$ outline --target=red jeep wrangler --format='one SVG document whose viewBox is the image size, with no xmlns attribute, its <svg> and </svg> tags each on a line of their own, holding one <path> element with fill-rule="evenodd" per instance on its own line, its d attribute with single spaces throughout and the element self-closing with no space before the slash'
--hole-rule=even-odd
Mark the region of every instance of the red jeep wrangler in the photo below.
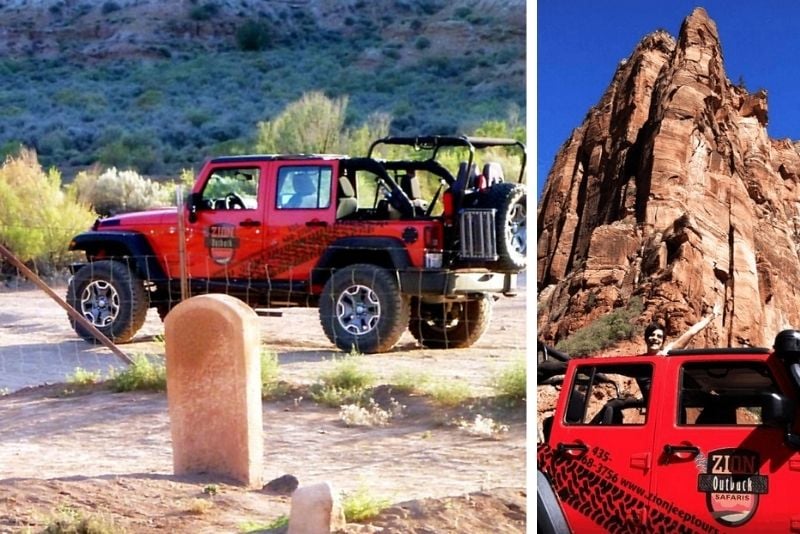
<svg viewBox="0 0 800 534">
<path fill-rule="evenodd" d="M 88 263 L 74 266 L 67 294 L 67 302 L 114 342 L 128 342 L 144 322 L 148 307 L 156 307 L 162 318 L 181 298 L 181 253 L 190 296 L 214 292 L 235 295 L 254 307 L 318 306 L 323 331 L 338 348 L 369 353 L 390 350 L 407 327 L 422 345 L 432 348 L 467 347 L 477 341 L 488 325 L 494 295 L 514 295 L 517 274 L 526 267 L 526 190 L 521 183 L 525 164 L 525 146 L 515 140 L 441 136 L 384 138 L 373 143 L 366 157 L 319 155 L 273 155 L 218 157 L 204 164 L 184 211 L 164 209 L 98 219 L 91 230 L 75 236 L 69 249 L 85 251 Z M 521 169 L 517 183 L 506 181 L 500 163 L 475 159 L 490 147 L 520 152 Z M 383 160 L 372 156 L 378 146 L 392 153 L 415 150 L 414 158 Z M 455 175 L 436 158 L 455 151 L 464 157 Z M 91 341 L 93 335 L 71 318 L 76 333 Z M 423 195 L 420 178 L 433 185 L 427 198 Z M 185 242 L 178 243 L 181 226 L 185 228 Z"/>
<path fill-rule="evenodd" d="M 710 533 L 723 532 L 800 532 L 800 508 L 790 491 L 800 483 L 800 415 L 796 409 L 800 383 L 800 331 L 786 330 L 777 335 L 773 349 L 735 348 L 673 351 L 667 356 L 572 359 L 562 365 L 563 385 L 553 417 L 544 420 L 544 441 L 538 445 L 537 504 L 539 532 L 561 533 L 618 532 Z M 552 382 L 560 364 L 549 359 L 538 376 L 539 381 Z"/>
</svg>

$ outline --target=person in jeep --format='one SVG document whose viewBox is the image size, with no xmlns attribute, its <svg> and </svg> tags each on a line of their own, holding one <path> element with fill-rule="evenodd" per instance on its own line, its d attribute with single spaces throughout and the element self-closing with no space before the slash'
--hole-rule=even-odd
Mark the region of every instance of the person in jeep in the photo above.
<svg viewBox="0 0 800 534">
<path fill-rule="evenodd" d="M 714 306 L 711 312 L 704 317 L 675 340 L 665 346 L 665 328 L 663 324 L 659 322 L 652 322 L 645 328 L 644 337 L 646 344 L 646 355 L 667 355 L 671 349 L 684 349 L 696 335 L 710 324 L 713 319 L 720 315 L 720 306 L 718 302 Z"/>
</svg>

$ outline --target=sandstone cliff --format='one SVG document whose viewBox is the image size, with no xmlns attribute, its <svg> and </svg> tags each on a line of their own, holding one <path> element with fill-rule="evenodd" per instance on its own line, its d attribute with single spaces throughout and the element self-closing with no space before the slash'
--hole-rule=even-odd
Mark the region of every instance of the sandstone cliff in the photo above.
<svg viewBox="0 0 800 534">
<path fill-rule="evenodd" d="M 783 328 L 800 325 L 800 142 L 770 139 L 767 134 L 767 92 L 750 93 L 727 79 L 716 25 L 700 7 L 683 22 L 677 41 L 663 31 L 648 35 L 617 69 L 610 86 L 558 153 L 538 205 L 538 335 L 552 344 L 597 317 L 627 303 L 634 296 L 642 297 L 645 307 L 639 325 L 658 318 L 666 323 L 668 336 L 674 336 L 699 319 L 716 301 L 723 305 L 723 313 L 694 340 L 693 346 L 770 346 L 775 334 Z"/>
</svg>

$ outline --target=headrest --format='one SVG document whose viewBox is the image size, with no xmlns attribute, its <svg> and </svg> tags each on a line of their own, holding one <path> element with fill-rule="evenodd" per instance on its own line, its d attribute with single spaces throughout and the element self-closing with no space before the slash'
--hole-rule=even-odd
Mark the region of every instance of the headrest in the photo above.
<svg viewBox="0 0 800 534">
<path fill-rule="evenodd" d="M 295 174 L 292 179 L 292 183 L 295 193 L 303 195 L 308 195 L 316 193 L 317 189 L 316 185 L 313 179 L 306 174 Z"/>
<path fill-rule="evenodd" d="M 491 186 L 496 183 L 504 182 L 504 175 L 502 167 L 499 163 L 495 162 L 489 162 L 484 165 L 483 170 L 483 176 L 485 177 L 487 185 Z"/>
<path fill-rule="evenodd" d="M 343 197 L 355 197 L 355 191 L 351 183 L 346 176 L 339 176 L 339 184 L 342 196 Z"/>
</svg>

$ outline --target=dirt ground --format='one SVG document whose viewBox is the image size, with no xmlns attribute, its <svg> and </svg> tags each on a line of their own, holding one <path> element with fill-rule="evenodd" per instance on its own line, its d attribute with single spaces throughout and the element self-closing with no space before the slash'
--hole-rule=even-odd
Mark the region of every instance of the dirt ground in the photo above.
<svg viewBox="0 0 800 534">
<path fill-rule="evenodd" d="M 377 376 L 376 400 L 386 403 L 391 395 L 405 405 L 404 416 L 383 427 L 344 426 L 337 409 L 322 407 L 303 397 L 303 390 L 332 366 L 332 357 L 339 356 L 322 333 L 315 309 L 284 310 L 281 317 L 261 317 L 263 344 L 278 354 L 281 378 L 296 388 L 284 398 L 264 403 L 265 482 L 290 473 L 302 486 L 328 480 L 337 492 L 348 494 L 363 490 L 391 505 L 368 524 L 349 524 L 343 532 L 526 532 L 526 407 L 502 408 L 491 402 L 493 377 L 526 352 L 526 295 L 514 297 L 498 300 L 490 330 L 470 349 L 440 351 L 421 349 L 407 332 L 392 353 L 364 357 L 364 366 Z M 0 396 L 0 532 L 40 532 L 62 515 L 92 517 L 113 525 L 113 532 L 269 532 L 264 526 L 289 513 L 290 499 L 286 491 L 248 490 L 230 482 L 209 476 L 177 477 L 172 474 L 172 455 L 166 397 L 163 393 L 113 393 L 101 385 L 82 390 L 63 383 L 76 367 L 104 373 L 124 365 L 106 349 L 83 342 L 71 331 L 64 311 L 38 290 L 25 287 L 0 289 L 0 391 L 7 394 Z M 469 382 L 476 399 L 455 409 L 443 409 L 422 396 L 398 395 L 390 389 L 392 378 L 403 372 L 421 372 L 430 377 Z M 162 324 L 152 309 L 146 324 L 132 344 L 120 346 L 129 355 L 163 353 Z M 488 437 L 472 433 L 456 424 L 461 419 L 472 421 L 477 413 L 509 427 L 507 431 Z"/>
</svg>

